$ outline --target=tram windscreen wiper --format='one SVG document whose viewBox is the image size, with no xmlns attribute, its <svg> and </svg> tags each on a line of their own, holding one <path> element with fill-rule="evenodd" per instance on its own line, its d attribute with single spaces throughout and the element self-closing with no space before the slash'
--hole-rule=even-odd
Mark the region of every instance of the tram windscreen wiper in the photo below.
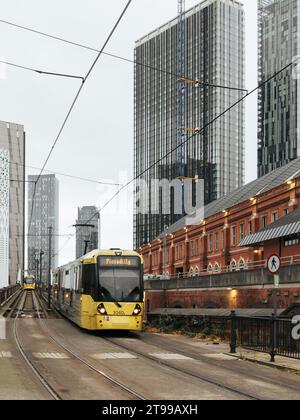
<svg viewBox="0 0 300 420">
<path fill-rule="evenodd" d="M 108 298 L 114 303 L 115 303 L 118 308 L 122 308 L 122 307 L 111 294 L 106 288 L 102 287 L 101 286 L 100 290 L 102 294 Z"/>
<path fill-rule="evenodd" d="M 139 297 L 140 293 L 140 289 L 138 286 L 134 288 L 128 295 L 126 299 L 130 300 L 129 299 L 130 297 L 134 295 L 136 295 L 137 299 Z"/>
</svg>

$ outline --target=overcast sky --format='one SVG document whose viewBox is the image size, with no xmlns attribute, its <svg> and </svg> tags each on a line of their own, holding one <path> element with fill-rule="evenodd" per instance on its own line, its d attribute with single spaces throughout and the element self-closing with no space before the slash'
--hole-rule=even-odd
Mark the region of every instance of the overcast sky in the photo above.
<svg viewBox="0 0 300 420">
<path fill-rule="evenodd" d="M 97 180 L 105 179 L 123 183 L 133 175 L 133 65 L 107 57 L 103 55 L 90 78 L 63 134 L 49 162 L 47 169 Z M 41 168 L 79 86 L 80 81 L 44 76 L 7 67 L 5 77 L 0 78 L 0 120 L 24 124 L 27 135 L 27 165 Z M 0 19 L 11 21 L 97 48 L 101 47 L 127 0 L 25 0 L 0 0 L 1 8 Z M 95 57 L 95 53 L 47 39 L 0 23 L 0 57 L 7 61 L 44 70 L 80 75 L 85 75 Z M 134 0 L 122 22 L 106 50 L 133 59 L 134 41 L 177 15 L 177 0 Z M 58 176 L 60 183 L 60 234 L 72 234 L 78 206 L 93 205 L 101 206 L 106 199 L 116 191 L 116 187 L 102 188 L 94 184 Z M 107 207 L 102 216 L 102 248 L 115 247 L 132 248 L 132 204 L 125 193 L 115 205 Z M 247 27 L 246 36 L 247 73 L 246 86 L 249 90 L 257 85 L 257 24 L 255 0 L 244 0 Z M 254 95 L 246 104 L 246 178 L 249 182 L 256 177 L 257 123 L 257 100 Z M 60 256 L 60 264 L 74 259 L 75 245 L 74 237 L 64 248 Z M 187 8 L 196 5 L 199 0 L 186 0 Z M 61 238 L 60 247 L 65 244 L 67 238 Z M 27 174 L 37 174 L 34 170 L 27 169 Z"/>
</svg>

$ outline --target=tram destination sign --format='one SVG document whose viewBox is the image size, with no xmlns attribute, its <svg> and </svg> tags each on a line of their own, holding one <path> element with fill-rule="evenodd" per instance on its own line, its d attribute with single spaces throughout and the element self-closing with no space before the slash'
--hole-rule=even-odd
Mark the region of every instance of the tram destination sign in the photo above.
<svg viewBox="0 0 300 420">
<path fill-rule="evenodd" d="M 114 267 L 125 268 L 123 267 L 130 268 L 139 268 L 140 264 L 140 259 L 137 257 L 129 257 L 109 256 L 101 256 L 99 259 L 99 265 L 102 267 L 108 267 L 112 268 Z"/>
</svg>

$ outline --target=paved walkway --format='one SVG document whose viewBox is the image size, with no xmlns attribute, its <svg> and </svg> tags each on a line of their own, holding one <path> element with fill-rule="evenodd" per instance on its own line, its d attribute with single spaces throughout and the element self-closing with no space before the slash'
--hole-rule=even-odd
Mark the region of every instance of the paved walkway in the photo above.
<svg viewBox="0 0 300 420">
<path fill-rule="evenodd" d="M 300 359 L 293 359 L 286 357 L 276 356 L 275 363 L 270 363 L 270 354 L 250 350 L 239 347 L 237 349 L 237 354 L 230 354 L 229 349 L 229 344 L 225 343 L 220 343 L 216 342 L 215 344 L 211 341 L 201 340 L 202 344 L 207 346 L 211 349 L 213 348 L 220 353 L 221 352 L 224 354 L 243 360 L 254 362 L 259 364 L 292 372 L 300 375 Z"/>
<path fill-rule="evenodd" d="M 248 350 L 241 348 L 237 348 L 237 354 L 232 356 L 242 359 L 272 367 L 284 370 L 287 370 L 300 375 L 300 359 L 293 359 L 285 357 L 280 356 L 276 356 L 275 363 L 271 363 L 269 354 Z M 226 354 L 230 354 L 227 351 Z"/>
</svg>

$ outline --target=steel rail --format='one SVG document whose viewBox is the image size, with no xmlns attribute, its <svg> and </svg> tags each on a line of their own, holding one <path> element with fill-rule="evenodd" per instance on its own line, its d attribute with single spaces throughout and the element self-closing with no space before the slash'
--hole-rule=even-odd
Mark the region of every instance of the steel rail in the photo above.
<svg viewBox="0 0 300 420">
<path fill-rule="evenodd" d="M 260 399 L 249 394 L 245 392 L 240 391 L 227 385 L 222 384 L 206 377 L 202 376 L 181 368 L 172 365 L 162 360 L 158 360 L 158 359 L 147 354 L 133 350 L 129 347 L 119 344 L 108 338 L 101 337 L 106 341 L 124 350 L 129 351 L 141 357 L 155 362 L 170 369 L 180 373 L 194 378 L 206 383 L 208 383 L 222 389 L 246 398 L 251 400 L 255 400 L 259 401 Z"/>
<path fill-rule="evenodd" d="M 20 300 L 20 304 L 18 310 L 13 326 L 13 335 L 17 348 L 27 365 L 41 383 L 54 400 L 62 400 L 62 398 L 45 379 L 38 370 L 33 364 L 28 357 L 21 344 L 18 333 L 17 325 L 20 314 L 24 307 L 27 296 L 24 292 Z"/>
<path fill-rule="evenodd" d="M 90 369 L 103 377 L 126 392 L 140 400 L 146 401 L 147 399 L 145 397 L 131 389 L 128 386 L 113 378 L 111 376 L 100 370 L 90 363 L 84 359 L 71 349 L 67 347 L 56 338 L 52 334 L 48 327 L 45 324 L 42 318 L 39 315 L 39 320 L 43 330 L 47 333 L 48 337 L 60 347 Z"/>
</svg>

